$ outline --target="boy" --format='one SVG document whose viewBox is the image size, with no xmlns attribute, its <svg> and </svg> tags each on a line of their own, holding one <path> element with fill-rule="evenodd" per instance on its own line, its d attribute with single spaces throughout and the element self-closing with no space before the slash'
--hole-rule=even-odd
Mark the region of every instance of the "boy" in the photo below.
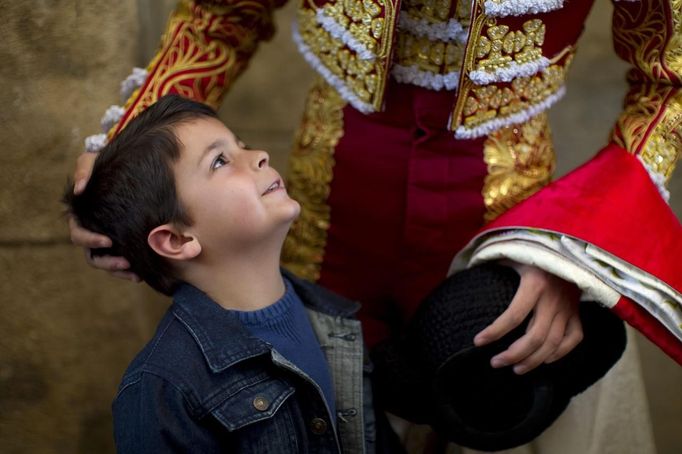
<svg viewBox="0 0 682 454">
<path fill-rule="evenodd" d="M 110 236 L 113 246 L 96 253 L 122 255 L 130 262 L 133 271 L 155 289 L 175 299 L 160 324 L 154 337 L 129 365 L 113 404 L 115 439 L 119 453 L 152 452 L 326 453 L 374 451 L 374 416 L 368 379 L 363 373 L 363 346 L 359 322 L 351 318 L 359 306 L 279 270 L 280 250 L 289 227 L 300 211 L 298 203 L 289 197 L 279 174 L 268 165 L 268 153 L 249 149 L 224 126 L 209 107 L 175 96 L 166 96 L 137 117 L 100 153 L 85 191 L 75 196 L 69 189 L 64 200 L 83 227 Z"/>
</svg>

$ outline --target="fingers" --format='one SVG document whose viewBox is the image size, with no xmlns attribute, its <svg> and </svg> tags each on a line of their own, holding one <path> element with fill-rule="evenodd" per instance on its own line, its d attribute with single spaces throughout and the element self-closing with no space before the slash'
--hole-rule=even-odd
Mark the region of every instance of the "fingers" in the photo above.
<svg viewBox="0 0 682 454">
<path fill-rule="evenodd" d="M 540 290 L 531 276 L 522 276 L 518 289 L 507 309 L 490 325 L 475 336 L 474 343 L 477 346 L 482 346 L 499 339 L 522 323 L 535 306 L 540 295 Z"/>
<path fill-rule="evenodd" d="M 567 320 L 570 314 L 566 314 L 556 311 L 557 301 L 547 301 L 547 295 L 542 295 L 545 301 L 540 301 L 525 334 L 513 343 L 508 349 L 492 358 L 490 363 L 494 367 L 502 367 L 507 365 L 516 364 L 520 370 L 529 370 L 543 362 L 548 356 L 554 352 L 562 340 Z M 530 368 L 524 367 L 532 364 Z"/>
<path fill-rule="evenodd" d="M 74 172 L 74 194 L 78 194 L 82 192 L 86 185 L 90 177 L 94 163 L 97 157 L 97 153 L 84 152 L 77 158 L 75 171 Z"/>
<path fill-rule="evenodd" d="M 492 367 L 501 367 L 513 365 L 516 373 L 523 374 L 546 362 L 558 360 L 572 350 L 582 339 L 582 328 L 578 313 L 578 304 L 579 289 L 573 285 L 534 267 L 526 266 L 515 266 L 521 277 L 518 289 L 508 308 L 493 323 L 478 334 L 474 340 L 475 345 L 480 346 L 497 340 L 521 324 L 532 310 L 533 315 L 524 335 L 519 338 L 506 350 L 491 358 Z"/>
<path fill-rule="evenodd" d="M 95 268 L 111 272 L 113 273 L 125 271 L 129 269 L 130 265 L 126 259 L 122 257 L 110 256 L 92 256 L 89 250 L 86 250 L 86 261 Z"/>
<path fill-rule="evenodd" d="M 81 227 L 73 216 L 70 216 L 68 222 L 69 223 L 70 235 L 71 240 L 75 245 L 91 249 L 111 247 L 112 244 L 110 239 L 103 235 L 92 232 Z"/>
<path fill-rule="evenodd" d="M 582 328 L 582 324 L 578 314 L 575 314 L 569 318 L 564 336 L 561 343 L 554 352 L 543 362 L 547 363 L 551 363 L 560 359 L 570 352 L 582 341 L 584 336 Z"/>
<path fill-rule="evenodd" d="M 537 367 L 547 360 L 547 358 L 554 354 L 565 338 L 568 317 L 562 314 L 554 317 L 544 339 L 536 349 L 528 348 L 527 350 L 518 352 L 518 362 L 512 356 L 511 363 L 515 364 L 513 368 L 514 372 L 518 374 L 523 374 Z M 514 353 L 510 346 L 510 356 Z"/>
<path fill-rule="evenodd" d="M 130 266 L 129 262 L 124 257 L 108 256 L 98 256 L 94 257 L 91 255 L 89 250 L 86 250 L 86 260 L 92 267 L 106 271 L 118 278 L 131 281 L 138 283 L 142 281 L 139 276 L 129 270 Z"/>
<path fill-rule="evenodd" d="M 128 280 L 137 283 L 141 282 L 141 279 L 135 274 L 131 272 L 125 271 L 116 271 L 111 273 L 114 276 L 121 279 L 126 280 Z"/>
</svg>

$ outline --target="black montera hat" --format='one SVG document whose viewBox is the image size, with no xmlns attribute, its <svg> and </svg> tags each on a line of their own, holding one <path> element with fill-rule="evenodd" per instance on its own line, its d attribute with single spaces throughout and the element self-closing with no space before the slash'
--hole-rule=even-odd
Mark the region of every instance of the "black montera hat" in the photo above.
<svg viewBox="0 0 682 454">
<path fill-rule="evenodd" d="M 544 364 L 524 375 L 516 375 L 510 367 L 495 369 L 490 366 L 491 357 L 503 351 L 525 332 L 528 320 L 501 339 L 483 347 L 474 347 L 473 340 L 475 335 L 495 320 L 509 305 L 519 285 L 519 275 L 510 268 L 492 264 L 487 264 L 452 275 L 424 300 L 403 337 L 380 344 L 372 353 L 375 369 L 375 397 L 384 409 L 410 421 L 421 424 L 429 424 L 443 437 L 462 446 L 489 451 L 508 449 L 531 441 L 551 425 L 566 407 L 573 396 L 582 392 L 604 375 L 622 355 L 626 342 L 624 323 L 607 309 L 593 302 L 580 302 L 580 313 L 584 336 L 583 341 L 567 355 L 552 364 Z"/>
</svg>

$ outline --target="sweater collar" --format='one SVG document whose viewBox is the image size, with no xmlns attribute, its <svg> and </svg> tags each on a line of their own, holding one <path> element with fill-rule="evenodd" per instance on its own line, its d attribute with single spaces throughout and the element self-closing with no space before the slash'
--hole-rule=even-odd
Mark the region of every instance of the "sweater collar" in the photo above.
<svg viewBox="0 0 682 454">
<path fill-rule="evenodd" d="M 220 372 L 243 360 L 270 352 L 271 346 L 265 342 L 252 336 L 243 325 L 234 312 L 224 309 L 198 288 L 188 284 L 182 284 L 174 295 L 171 311 L 190 333 L 202 352 L 212 372 Z M 333 316 L 349 317 L 356 313 L 359 308 L 359 304 L 345 299 L 312 283 L 298 279 L 288 271 L 282 270 L 283 275 L 291 282 L 293 288 L 307 308 Z"/>
</svg>

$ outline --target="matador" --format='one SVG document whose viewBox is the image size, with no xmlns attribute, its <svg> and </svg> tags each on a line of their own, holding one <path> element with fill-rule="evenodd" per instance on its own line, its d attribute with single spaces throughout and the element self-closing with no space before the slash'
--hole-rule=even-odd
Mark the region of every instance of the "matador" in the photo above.
<svg viewBox="0 0 682 454">
<path fill-rule="evenodd" d="M 293 36 L 301 54 L 319 75 L 308 95 L 303 119 L 290 158 L 289 191 L 303 209 L 285 244 L 283 265 L 297 274 L 364 303 L 363 324 L 370 345 L 379 341 L 412 315 L 419 301 L 450 272 L 487 261 L 506 259 L 543 269 L 577 285 L 584 296 L 603 303 L 682 364 L 682 228 L 667 204 L 667 185 L 682 146 L 682 2 L 675 0 L 614 1 L 613 35 L 616 54 L 630 65 L 625 106 L 605 146 L 591 160 L 562 178 L 551 181 L 555 163 L 547 110 L 563 96 L 567 74 L 592 0 L 300 0 Z M 274 31 L 272 13 L 287 0 L 181 0 L 169 20 L 159 50 L 145 70 L 137 69 L 122 85 L 124 105 L 110 107 L 102 121 L 104 133 L 86 139 L 86 146 L 95 150 L 128 124 L 129 120 L 164 94 L 175 93 L 218 107 L 226 91 L 247 66 L 260 41 L 269 39 Z"/>
</svg>

